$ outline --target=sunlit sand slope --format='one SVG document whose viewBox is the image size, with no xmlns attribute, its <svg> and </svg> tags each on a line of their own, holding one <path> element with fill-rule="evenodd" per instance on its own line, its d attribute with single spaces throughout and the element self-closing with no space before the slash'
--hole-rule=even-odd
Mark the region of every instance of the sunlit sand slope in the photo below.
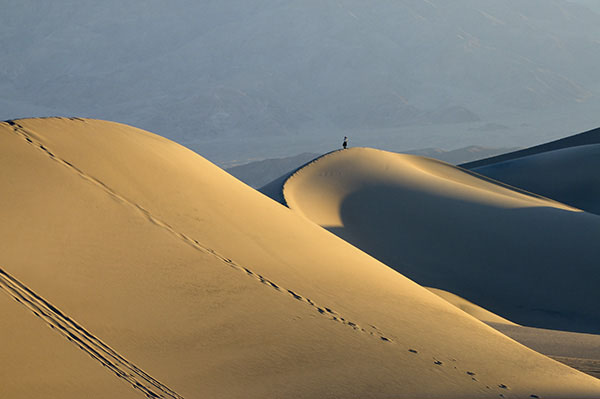
<svg viewBox="0 0 600 399">
<path fill-rule="evenodd" d="M 426 287 L 429 291 L 437 295 L 465 312 L 478 319 L 487 323 L 495 323 L 511 325 L 516 325 L 516 324 L 479 306 L 473 303 L 450 292 L 441 289 Z"/>
<path fill-rule="evenodd" d="M 65 336 L 48 327 L 48 324 L 41 320 L 4 292 L 0 292 L 0 336 L 2 341 L 0 369 L 0 398 L 106 398 L 139 398 L 140 396 L 129 386 L 120 382 L 113 373 L 98 363 L 90 360 L 89 355 L 67 340 Z"/>
<path fill-rule="evenodd" d="M 354 148 L 324 156 L 298 171 L 284 183 L 283 192 L 286 202 L 291 209 L 331 231 L 419 283 L 452 292 L 516 323 L 528 325 L 596 332 L 600 329 L 599 292 L 600 272 L 597 267 L 600 224 L 599 217 L 541 197 L 514 189 L 435 160 L 363 148 Z"/>
<path fill-rule="evenodd" d="M 539 352 L 547 355 L 568 365 L 593 376 L 600 378 L 600 335 L 549 330 L 491 322 L 488 324 L 510 337 Z"/>
<path fill-rule="evenodd" d="M 600 151 L 600 143 L 590 145 L 578 146 L 521 157 L 472 169 L 476 172 L 501 181 L 545 196 L 562 202 L 592 213 L 600 214 Z"/>
<path fill-rule="evenodd" d="M 472 398 L 497 397 L 590 398 L 600 397 L 600 382 L 521 346 L 292 211 L 259 194 L 191 151 L 158 136 L 119 124 L 92 120 L 32 119 L 0 124 L 0 213 L 1 313 L 4 321 L 0 333 L 0 357 L 12 363 L 2 366 L 2 396 L 13 398 L 50 397 L 81 398 L 84 388 L 106 397 L 146 396 L 168 398 L 276 398 L 369 398 L 398 397 Z M 33 368 L 27 361 L 37 355 Z"/>
</svg>

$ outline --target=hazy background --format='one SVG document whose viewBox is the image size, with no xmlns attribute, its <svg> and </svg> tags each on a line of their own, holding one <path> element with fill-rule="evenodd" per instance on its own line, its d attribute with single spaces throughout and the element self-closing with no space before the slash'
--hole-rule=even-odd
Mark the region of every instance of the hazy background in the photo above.
<svg viewBox="0 0 600 399">
<path fill-rule="evenodd" d="M 50 2 L 26 0 L 3 0 L 0 15 L 0 119 L 55 115 L 91 117 L 122 122 L 158 133 L 185 145 L 225 167 L 255 159 L 289 156 L 304 152 L 323 153 L 339 146 L 344 135 L 350 136 L 350 145 L 367 145 L 394 151 L 433 147 L 451 149 L 471 145 L 521 147 L 599 127 L 600 59 L 600 3 L 594 0 L 373 0 L 224 0 L 124 1 L 57 0 Z"/>
</svg>

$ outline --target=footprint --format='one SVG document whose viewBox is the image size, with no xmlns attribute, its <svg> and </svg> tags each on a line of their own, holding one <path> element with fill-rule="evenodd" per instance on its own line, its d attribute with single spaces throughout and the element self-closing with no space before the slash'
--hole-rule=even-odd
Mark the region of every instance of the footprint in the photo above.
<svg viewBox="0 0 600 399">
<path fill-rule="evenodd" d="M 294 292 L 290 290 L 288 290 L 288 294 L 289 293 L 295 298 L 293 299 L 301 300 L 302 298 L 302 297 L 298 295 Z M 320 311 L 323 309 L 319 309 L 320 313 L 324 313 Z"/>
</svg>

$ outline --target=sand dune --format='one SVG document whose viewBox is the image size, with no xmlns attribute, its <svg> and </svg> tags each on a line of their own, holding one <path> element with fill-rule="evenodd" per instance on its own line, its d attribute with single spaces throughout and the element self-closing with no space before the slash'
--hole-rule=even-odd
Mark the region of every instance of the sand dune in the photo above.
<svg viewBox="0 0 600 399">
<path fill-rule="evenodd" d="M 3 323 L 0 356 L 3 360 L 0 396 L 13 398 L 50 397 L 75 398 L 92 396 L 185 398 L 283 397 L 307 398 L 376 397 L 496 398 L 500 397 L 591 398 L 600 396 L 600 382 L 521 346 L 318 226 L 260 194 L 192 152 L 165 139 L 131 127 L 108 122 L 52 118 L 14 121 L 0 124 L 0 175 L 2 223 L 0 229 L 1 300 Z M 520 203 L 525 200 L 515 193 L 513 201 Z"/>
<path fill-rule="evenodd" d="M 531 348 L 552 358 L 595 377 L 600 379 L 600 335 L 587 334 L 559 331 L 540 329 L 522 326 L 518 326 L 502 323 L 488 322 L 488 324 L 510 337 L 523 344 Z"/>
<path fill-rule="evenodd" d="M 598 172 L 600 165 L 600 144 L 587 145 L 571 147 L 527 156 L 471 169 L 476 172 L 526 190 L 534 192 L 595 214 L 600 214 L 600 176 Z"/>
<path fill-rule="evenodd" d="M 434 293 L 460 309 L 482 321 L 526 346 L 578 370 L 600 379 L 600 335 L 594 334 L 577 333 L 520 326 L 452 293 L 443 290 L 427 287 L 428 290 Z"/>
<path fill-rule="evenodd" d="M 518 341 L 542 353 L 556 357 L 585 358 L 600 361 L 600 336 L 592 334 L 578 333 L 541 329 L 522 326 L 510 325 L 506 323 L 487 322 L 492 326 Z"/>
<path fill-rule="evenodd" d="M 463 167 L 500 181 L 556 200 L 595 214 L 600 214 L 600 180 L 596 171 L 599 165 L 598 156 L 600 152 L 600 128 L 589 131 L 533 147 L 461 165 Z"/>
<path fill-rule="evenodd" d="M 303 153 L 295 156 L 282 158 L 266 159 L 247 163 L 224 169 L 233 176 L 254 188 L 260 188 L 285 174 L 302 166 L 320 156 L 319 154 L 313 153 Z M 456 164 L 504 153 L 515 150 L 515 148 L 490 148 L 478 146 L 470 146 L 451 150 L 446 150 L 438 148 L 427 148 L 408 151 L 402 151 L 410 154 L 424 156 L 444 161 L 452 164 Z"/>
<path fill-rule="evenodd" d="M 5 287 L 4 282 L 0 280 L 0 304 L 1 314 L 0 335 L 3 344 L 0 353 L 2 357 L 0 364 L 0 397 L 7 398 L 64 397 L 69 398 L 137 398 L 141 397 L 129 385 L 120 383 L 114 374 L 90 359 L 87 353 L 68 341 L 63 334 L 59 334 L 53 329 L 47 328 L 48 324 L 43 322 L 10 297 L 4 294 Z"/>
<path fill-rule="evenodd" d="M 597 289 L 600 277 L 596 264 L 598 255 L 597 240 L 600 235 L 600 217 L 560 203 L 504 185 L 439 161 L 418 157 L 362 148 L 354 148 L 324 156 L 296 172 L 283 186 L 283 198 L 291 209 L 331 231 L 419 283 L 452 292 L 516 323 L 541 327 L 593 332 L 599 332 L 600 316 L 596 304 L 600 299 Z"/>
<path fill-rule="evenodd" d="M 437 295 L 458 308 L 476 318 L 487 323 L 492 323 L 512 325 L 515 326 L 516 324 L 473 303 L 450 292 L 435 288 L 425 287 L 431 292 Z"/>
<path fill-rule="evenodd" d="M 585 132 L 573 135 L 560 139 L 531 147 L 491 157 L 462 164 L 461 167 L 468 169 L 472 169 L 497 163 L 516 159 L 524 157 L 567 148 L 593 144 L 600 144 L 600 128 L 596 128 Z"/>
<path fill-rule="evenodd" d="M 428 290 L 434 293 L 460 309 L 473 316 L 520 343 L 549 357 L 594 377 L 600 378 L 600 335 L 569 332 L 528 327 L 518 325 L 495 314 L 454 294 L 443 290 L 427 287 Z"/>
</svg>

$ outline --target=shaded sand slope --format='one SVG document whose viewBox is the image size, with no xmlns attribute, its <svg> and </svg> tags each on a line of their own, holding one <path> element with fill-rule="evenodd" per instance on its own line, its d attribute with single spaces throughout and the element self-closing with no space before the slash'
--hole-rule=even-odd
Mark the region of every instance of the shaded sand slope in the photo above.
<svg viewBox="0 0 600 399">
<path fill-rule="evenodd" d="M 3 271 L 2 314 L 21 322 L 2 326 L 0 337 L 3 343 L 0 359 L 14 359 L 1 378 L 15 382 L 2 386 L 3 396 L 17 398 L 41 396 L 80 397 L 81 386 L 115 397 L 126 397 L 117 391 L 137 386 L 138 394 L 168 398 L 294 397 L 298 398 L 369 397 L 453 398 L 514 397 L 599 397 L 600 382 L 519 345 L 316 225 L 256 192 L 189 150 L 152 134 L 119 124 L 92 120 L 34 119 L 0 124 L 0 175 L 2 223 L 0 227 L 0 264 Z M 38 367 L 50 368 L 56 377 L 51 385 L 45 385 L 43 377 L 33 378 L 26 360 L 40 344 Z M 18 333 L 37 321 L 37 330 Z M 21 303 L 9 299 L 22 295 Z"/>
<path fill-rule="evenodd" d="M 553 356 L 560 356 L 572 358 L 585 358 L 600 361 L 600 335 L 569 332 L 541 329 L 522 326 L 509 325 L 505 323 L 499 323 L 489 322 L 489 324 L 509 336 L 540 352 Z"/>
<path fill-rule="evenodd" d="M 529 347 L 564 363 L 596 377 L 600 379 L 600 336 L 597 335 L 549 330 L 520 326 L 509 325 L 505 323 L 492 323 L 490 325 L 508 336 Z"/>
<path fill-rule="evenodd" d="M 549 151 L 474 168 L 472 170 L 476 172 L 511 185 L 534 192 L 595 214 L 600 214 L 600 155 L 600 143 Z"/>
<path fill-rule="evenodd" d="M 521 326 L 511 322 L 475 304 L 447 291 L 431 288 L 427 289 L 460 309 L 493 327 L 504 334 L 528 347 L 578 370 L 600 379 L 600 335 L 559 331 Z"/>
<path fill-rule="evenodd" d="M 600 144 L 600 128 L 596 128 L 588 131 L 550 142 L 539 145 L 516 151 L 462 164 L 460 166 L 467 169 L 472 169 L 500 162 L 503 162 L 523 157 L 561 149 L 572 147 L 594 144 Z"/>
<path fill-rule="evenodd" d="M 600 277 L 597 266 L 600 225 L 599 217 L 544 198 L 522 192 L 435 160 L 362 148 L 354 148 L 324 156 L 297 172 L 284 183 L 283 194 L 289 207 L 326 228 L 421 284 L 450 291 L 510 320 L 522 324 L 553 328 L 597 332 L 600 325 L 600 314 L 596 305 L 600 299 L 597 289 Z"/>
<path fill-rule="evenodd" d="M 594 334 L 577 333 L 520 326 L 452 293 L 438 289 L 430 288 L 427 289 L 469 314 L 491 326 L 497 330 L 530 348 L 572 367 L 600 379 L 600 335 Z"/>
</svg>

